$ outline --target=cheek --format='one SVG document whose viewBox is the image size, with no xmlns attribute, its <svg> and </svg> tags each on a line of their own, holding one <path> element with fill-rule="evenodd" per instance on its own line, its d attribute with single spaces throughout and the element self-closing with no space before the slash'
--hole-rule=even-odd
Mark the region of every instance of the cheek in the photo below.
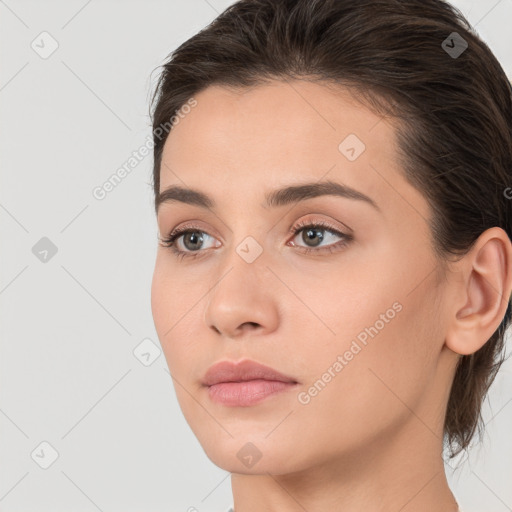
<svg viewBox="0 0 512 512">
<path fill-rule="evenodd" d="M 163 335 L 165 331 L 165 326 L 166 312 L 172 311 L 173 305 L 173 288 L 169 288 L 169 284 L 168 284 L 163 271 L 163 266 L 160 262 L 160 255 L 158 255 L 153 275 L 151 287 L 151 309 L 156 330 L 160 338 L 160 342 L 163 343 Z"/>
<path fill-rule="evenodd" d="M 397 262 L 396 257 L 388 260 L 382 255 L 373 261 L 361 261 L 361 266 L 352 266 L 350 272 L 342 268 L 337 275 L 330 272 L 329 279 L 333 286 L 326 286 L 324 280 L 309 277 L 295 288 L 299 296 L 307 298 L 318 318 L 312 314 L 300 315 L 291 309 L 288 314 L 296 319 L 296 329 L 303 341 L 297 363 L 302 369 L 305 396 L 304 401 L 310 400 L 309 407 L 325 417 L 333 414 L 332 419 L 349 414 L 351 418 L 369 419 L 375 416 L 390 422 L 395 415 L 407 414 L 408 410 L 404 403 L 411 406 L 420 399 L 435 363 L 435 335 L 431 330 L 435 321 L 428 307 L 434 297 L 431 281 L 427 280 L 411 293 L 417 280 L 419 260 L 414 265 L 407 261 Z M 373 420 L 368 428 L 372 430 Z"/>
<path fill-rule="evenodd" d="M 309 351 L 302 356 L 308 359 L 309 367 L 300 398 L 296 397 L 295 422 L 290 422 L 289 427 L 299 438 L 304 435 L 303 424 L 311 425 L 310 434 L 314 439 L 319 453 L 329 457 L 332 453 L 355 449 L 398 429 L 410 418 L 411 410 L 417 410 L 427 388 L 434 361 L 428 346 L 427 330 L 417 329 L 418 310 L 415 304 L 401 297 L 402 309 L 388 315 L 388 324 L 383 320 L 379 321 L 379 314 L 387 312 L 388 301 L 367 303 L 367 309 L 348 309 L 337 317 L 336 327 L 339 334 L 321 349 Z M 366 336 L 356 336 L 362 333 Z"/>
<path fill-rule="evenodd" d="M 368 352 L 367 347 L 380 343 L 382 347 L 390 345 L 383 342 L 391 325 L 399 323 L 402 307 L 400 299 L 402 294 L 392 273 L 381 268 L 382 258 L 378 261 L 361 261 L 357 264 L 343 260 L 337 268 L 333 266 L 323 270 L 313 269 L 308 272 L 302 272 L 299 280 L 291 274 L 285 275 L 283 280 L 294 283 L 294 292 L 302 299 L 303 303 L 293 300 L 283 300 L 284 306 L 283 318 L 288 318 L 295 327 L 296 335 L 293 340 L 301 339 L 302 343 L 296 347 L 302 352 L 301 358 L 306 365 L 302 367 L 305 374 L 312 378 L 318 376 L 318 372 L 332 364 L 338 356 L 350 350 L 353 342 L 357 342 L 362 348 L 358 353 Z M 348 358 L 357 359 L 351 354 L 347 354 Z"/>
<path fill-rule="evenodd" d="M 176 338 L 176 332 L 180 330 L 181 324 L 180 320 L 185 314 L 184 307 L 186 303 L 182 296 L 180 283 L 175 271 L 167 270 L 165 265 L 164 258 L 159 255 L 155 266 L 151 288 L 151 306 L 155 328 L 157 332 L 161 345 L 168 363 L 173 363 L 177 358 L 176 349 L 180 346 L 171 342 Z M 172 373 L 172 366 L 169 367 Z"/>
<path fill-rule="evenodd" d="M 199 299 L 201 295 L 196 286 L 190 287 L 190 279 L 187 279 L 183 272 L 170 260 L 171 256 L 165 253 L 163 249 L 159 249 L 156 261 L 151 287 L 151 306 L 156 329 L 159 335 L 164 337 L 160 340 L 163 344 L 167 338 L 172 338 L 176 330 L 191 310 L 193 306 Z"/>
<path fill-rule="evenodd" d="M 190 378 L 190 371 L 197 367 L 201 368 L 203 354 L 207 355 L 202 344 L 204 340 L 204 335 L 197 331 L 200 320 L 198 316 L 202 306 L 201 298 L 204 294 L 204 290 L 189 286 L 191 280 L 186 278 L 166 261 L 167 255 L 158 255 L 151 286 L 151 307 L 155 328 L 171 374 L 180 382 L 186 377 Z M 176 385 L 177 394 L 180 386 Z"/>
</svg>

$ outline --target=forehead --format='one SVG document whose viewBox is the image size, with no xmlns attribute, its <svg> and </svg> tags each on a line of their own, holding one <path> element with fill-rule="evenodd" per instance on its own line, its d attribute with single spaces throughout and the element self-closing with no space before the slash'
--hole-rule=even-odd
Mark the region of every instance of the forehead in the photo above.
<svg viewBox="0 0 512 512">
<path fill-rule="evenodd" d="M 320 150 L 337 159 L 339 155 L 339 144 L 350 134 L 355 134 L 363 141 L 367 149 L 379 149 L 380 157 L 393 157 L 394 130 L 390 124 L 382 121 L 382 117 L 357 102 L 347 89 L 304 81 L 274 81 L 253 87 L 234 89 L 216 85 L 208 87 L 195 96 L 197 105 L 190 110 L 171 131 L 164 147 L 164 154 L 172 151 L 174 158 L 178 158 L 193 141 L 196 147 L 219 155 L 219 148 L 226 157 L 258 154 L 258 160 L 264 157 L 280 156 L 287 150 L 293 150 L 291 157 L 317 156 L 313 151 Z M 262 152 L 262 145 L 266 145 L 266 151 Z M 187 155 L 189 159 L 194 155 Z"/>
<path fill-rule="evenodd" d="M 210 86 L 194 97 L 197 103 L 173 128 L 166 141 L 162 158 L 160 191 L 171 185 L 183 185 L 213 192 L 219 199 L 234 202 L 238 196 L 241 206 L 250 194 L 260 203 L 266 191 L 293 183 L 326 179 L 337 181 L 358 189 L 378 201 L 390 192 L 389 183 L 394 189 L 404 186 L 403 179 L 397 171 L 394 125 L 362 105 L 345 89 L 328 87 L 317 83 L 296 80 L 287 82 L 277 81 L 255 87 L 235 90 L 220 86 Z"/>
</svg>

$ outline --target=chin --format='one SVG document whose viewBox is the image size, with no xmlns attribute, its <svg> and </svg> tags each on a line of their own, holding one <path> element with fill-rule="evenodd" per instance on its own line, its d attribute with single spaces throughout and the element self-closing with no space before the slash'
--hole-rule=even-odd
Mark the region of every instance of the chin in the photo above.
<svg viewBox="0 0 512 512">
<path fill-rule="evenodd" d="M 300 471 L 305 463 L 302 453 L 298 459 L 296 443 L 292 447 L 282 443 L 282 438 L 268 439 L 256 437 L 247 432 L 247 435 L 241 435 L 231 438 L 227 433 L 221 441 L 218 436 L 215 438 L 203 439 L 199 434 L 198 438 L 207 456 L 212 463 L 221 468 L 232 473 L 249 474 L 285 474 Z"/>
</svg>

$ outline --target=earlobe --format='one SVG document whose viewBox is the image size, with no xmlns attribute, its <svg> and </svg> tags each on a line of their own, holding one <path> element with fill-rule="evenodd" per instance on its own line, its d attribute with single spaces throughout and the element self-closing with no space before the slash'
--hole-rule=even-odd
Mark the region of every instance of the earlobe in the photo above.
<svg viewBox="0 0 512 512">
<path fill-rule="evenodd" d="M 457 264 L 461 266 L 462 280 L 452 285 L 457 288 L 454 294 L 457 298 L 454 304 L 449 324 L 449 329 L 446 335 L 446 346 L 460 355 L 469 355 L 480 349 L 490 338 L 499 326 L 505 315 L 512 289 L 512 245 L 508 236 L 504 230 L 494 226 L 482 233 L 471 250 Z"/>
</svg>

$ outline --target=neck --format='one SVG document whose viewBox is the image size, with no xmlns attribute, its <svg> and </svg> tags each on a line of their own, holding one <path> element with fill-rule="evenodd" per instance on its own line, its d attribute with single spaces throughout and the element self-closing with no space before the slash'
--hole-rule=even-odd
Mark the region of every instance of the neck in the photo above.
<svg viewBox="0 0 512 512">
<path fill-rule="evenodd" d="M 439 433 L 433 432 L 414 415 L 410 420 L 393 440 L 378 440 L 358 450 L 297 472 L 282 474 L 232 474 L 231 479 L 235 512 L 323 512 L 327 510 L 342 510 L 346 512 L 374 511 L 389 512 L 458 512 L 456 501 L 447 483 L 442 455 Z"/>
</svg>

